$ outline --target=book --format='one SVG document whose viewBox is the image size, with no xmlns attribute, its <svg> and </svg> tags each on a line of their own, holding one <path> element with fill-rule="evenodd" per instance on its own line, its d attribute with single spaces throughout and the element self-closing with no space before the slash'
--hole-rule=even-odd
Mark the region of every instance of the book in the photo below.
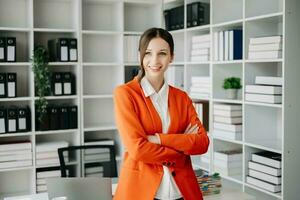
<svg viewBox="0 0 300 200">
<path fill-rule="evenodd" d="M 282 96 L 280 95 L 274 95 L 264 94 L 260 94 L 246 93 L 245 96 L 245 100 L 249 101 L 260 102 L 267 103 L 278 104 L 282 103 Z"/>
<path fill-rule="evenodd" d="M 232 140 L 242 140 L 242 132 L 234 132 L 226 131 L 215 129 L 213 133 L 213 135 L 216 139 L 217 138 Z"/>
<path fill-rule="evenodd" d="M 53 170 L 49 171 L 37 172 L 37 177 L 38 179 L 43 178 L 58 177 L 62 176 L 61 175 L 61 171 L 59 170 Z"/>
<path fill-rule="evenodd" d="M 32 154 L 31 152 L 29 153 L 19 154 L 13 155 L 9 155 L 3 156 L 5 155 L 0 156 L 0 162 L 16 161 L 27 160 L 32 160 Z"/>
<path fill-rule="evenodd" d="M 31 149 L 26 149 L 28 150 L 16 150 L 2 151 L 0 152 L 0 156 L 13 156 L 17 155 L 30 154 L 32 153 Z"/>
<path fill-rule="evenodd" d="M 229 51 L 229 60 L 235 60 L 242 59 L 243 51 L 243 41 L 242 36 L 243 38 L 243 33 L 241 29 L 234 29 L 229 31 L 229 43 L 228 47 Z"/>
<path fill-rule="evenodd" d="M 214 122 L 214 127 L 215 129 L 219 129 L 228 131 L 237 132 L 241 132 L 242 130 L 242 125 L 240 124 L 226 124 L 222 123 Z"/>
<path fill-rule="evenodd" d="M 217 110 L 215 109 L 222 110 L 226 110 L 231 111 L 238 110 L 242 110 L 242 105 L 230 104 L 214 104 L 214 109 Z"/>
<path fill-rule="evenodd" d="M 263 85 L 262 85 L 246 85 L 245 90 L 246 93 L 250 93 L 267 94 L 282 94 L 282 87 L 280 86 Z"/>
<path fill-rule="evenodd" d="M 267 44 L 256 44 L 254 45 L 250 44 L 249 47 L 249 51 L 275 51 L 282 50 L 282 43 L 269 43 Z"/>
<path fill-rule="evenodd" d="M 26 141 L 18 141 L 2 142 L 0 144 L 0 152 L 3 151 L 20 150 L 25 150 L 30 149 L 30 150 L 32 149 L 32 145 L 30 141 L 24 140 Z"/>
<path fill-rule="evenodd" d="M 279 184 L 281 184 L 281 176 L 274 176 L 261 172 L 255 170 L 249 169 L 249 176 L 265 181 L 270 183 L 278 185 Z"/>
<path fill-rule="evenodd" d="M 282 56 L 282 51 L 255 51 L 257 52 L 250 51 L 248 54 L 248 59 L 274 59 L 281 58 Z"/>
<path fill-rule="evenodd" d="M 192 36 L 192 43 L 209 42 L 210 40 L 210 36 L 211 38 L 210 34 L 205 34 L 203 35 L 198 35 Z"/>
<path fill-rule="evenodd" d="M 228 168 L 226 167 L 214 166 L 214 171 L 219 173 L 224 176 L 230 176 L 241 175 L 242 173 L 242 167 L 238 166 L 239 167 L 234 167 Z"/>
<path fill-rule="evenodd" d="M 114 145 L 114 140 L 108 139 L 88 139 L 90 140 L 86 140 L 84 144 L 87 145 Z"/>
<path fill-rule="evenodd" d="M 275 176 L 281 176 L 281 169 L 276 168 L 265 165 L 251 161 L 249 161 L 248 164 L 249 169 L 251 169 L 262 172 L 268 174 Z"/>
<path fill-rule="evenodd" d="M 225 168 L 223 169 L 229 168 L 227 169 L 232 168 L 238 168 L 238 167 L 242 168 L 242 160 L 236 161 L 227 161 L 216 159 L 214 159 L 214 165 L 218 167 Z"/>
<path fill-rule="evenodd" d="M 200 43 L 192 43 L 192 50 L 201 49 L 205 49 L 210 48 L 210 44 L 211 46 L 210 42 L 202 42 Z"/>
<path fill-rule="evenodd" d="M 198 55 L 196 56 L 191 56 L 191 60 L 192 62 L 203 61 L 209 61 L 210 60 L 210 56 L 208 55 Z"/>
<path fill-rule="evenodd" d="M 274 193 L 282 191 L 281 190 L 281 185 L 276 185 L 269 183 L 266 182 L 252 177 L 251 176 L 247 176 L 246 179 L 247 183 L 251 184 L 264 189 Z"/>
<path fill-rule="evenodd" d="M 38 143 L 36 145 L 36 152 L 47 152 L 55 150 L 59 149 L 57 148 L 67 147 L 69 146 L 68 142 L 64 141 L 50 141 L 52 142 L 48 142 Z"/>
<path fill-rule="evenodd" d="M 214 158 L 220 160 L 222 160 L 226 162 L 235 161 L 241 161 L 242 159 L 242 149 L 237 149 L 233 150 L 228 150 L 218 151 L 214 152 Z"/>
<path fill-rule="evenodd" d="M 102 162 L 111 160 L 110 159 L 110 154 L 108 153 L 102 153 L 100 154 L 88 154 L 84 156 L 84 160 L 87 161 L 100 161 Z"/>
<path fill-rule="evenodd" d="M 259 163 L 273 167 L 277 168 L 281 168 L 281 154 L 276 153 L 267 151 L 261 151 L 263 152 L 253 153 L 252 156 L 252 160 L 255 162 Z"/>
<path fill-rule="evenodd" d="M 242 122 L 242 117 L 226 117 L 218 116 L 214 116 L 214 121 L 217 122 L 229 124 L 241 124 Z"/>
<path fill-rule="evenodd" d="M 282 86 L 283 84 L 283 78 L 281 77 L 265 76 L 256 76 L 255 79 L 255 84 L 271 85 L 275 85 Z"/>
<path fill-rule="evenodd" d="M 219 49 L 219 53 L 218 51 L 219 57 L 219 59 L 217 60 L 222 61 L 224 60 L 224 31 L 219 31 L 218 34 L 219 32 L 219 38 L 218 36 L 219 43 L 218 45 Z"/>
<path fill-rule="evenodd" d="M 19 167 L 23 167 L 32 166 L 32 160 L 19 160 L 17 161 L 1 162 L 0 163 L 0 169 L 11 168 Z"/>
<path fill-rule="evenodd" d="M 191 56 L 205 55 L 209 55 L 210 53 L 210 49 L 208 48 L 204 48 L 202 49 L 192 49 L 191 52 Z"/>
<path fill-rule="evenodd" d="M 191 77 L 191 81 L 192 85 L 194 83 L 199 83 L 210 84 L 211 81 L 209 76 L 193 76 Z"/>
<path fill-rule="evenodd" d="M 218 49 L 219 43 L 219 36 L 218 32 L 214 32 L 213 37 L 213 41 L 214 41 L 213 45 L 214 49 L 213 48 L 214 52 L 214 60 L 217 61 L 219 60 L 219 53 Z"/>
<path fill-rule="evenodd" d="M 249 43 L 250 44 L 263 44 L 274 43 L 278 43 L 282 42 L 282 37 L 281 35 L 277 35 L 275 36 L 270 36 L 262 37 L 258 37 L 250 38 Z"/>
<path fill-rule="evenodd" d="M 241 110 L 235 111 L 222 110 L 214 109 L 213 114 L 217 116 L 230 117 L 240 117 L 242 116 L 242 112 Z"/>
<path fill-rule="evenodd" d="M 96 166 L 98 167 L 85 167 L 85 174 L 90 174 L 94 173 L 103 172 L 104 170 L 105 169 L 101 166 Z"/>
</svg>

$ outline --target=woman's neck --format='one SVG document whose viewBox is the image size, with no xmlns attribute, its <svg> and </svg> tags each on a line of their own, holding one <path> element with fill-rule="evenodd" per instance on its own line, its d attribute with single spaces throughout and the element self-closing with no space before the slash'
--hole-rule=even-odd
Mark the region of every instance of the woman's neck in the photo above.
<svg viewBox="0 0 300 200">
<path fill-rule="evenodd" d="M 163 77 L 158 79 L 158 78 L 145 77 L 147 78 L 147 79 L 150 83 L 153 88 L 156 92 L 157 93 L 159 92 L 162 87 L 164 83 L 164 79 Z"/>
</svg>

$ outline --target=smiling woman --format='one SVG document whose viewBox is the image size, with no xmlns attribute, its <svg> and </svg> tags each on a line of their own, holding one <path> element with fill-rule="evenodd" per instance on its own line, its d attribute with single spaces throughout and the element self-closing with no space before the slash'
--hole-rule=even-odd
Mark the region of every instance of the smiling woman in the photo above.
<svg viewBox="0 0 300 200">
<path fill-rule="evenodd" d="M 151 28 L 142 34 L 139 45 L 140 59 L 140 72 L 135 79 L 127 83 L 116 88 L 114 93 L 115 113 L 117 126 L 123 143 L 126 148 L 124 155 L 123 162 L 118 185 L 114 198 L 116 200 L 127 200 L 134 199 L 153 200 L 157 199 L 172 200 L 198 200 L 203 198 L 193 170 L 191 163 L 190 155 L 202 154 L 207 151 L 209 144 L 209 140 L 207 134 L 198 117 L 191 100 L 185 92 L 177 88 L 168 85 L 164 78 L 164 74 L 172 61 L 174 56 L 174 45 L 172 35 L 164 29 L 158 28 Z"/>
</svg>

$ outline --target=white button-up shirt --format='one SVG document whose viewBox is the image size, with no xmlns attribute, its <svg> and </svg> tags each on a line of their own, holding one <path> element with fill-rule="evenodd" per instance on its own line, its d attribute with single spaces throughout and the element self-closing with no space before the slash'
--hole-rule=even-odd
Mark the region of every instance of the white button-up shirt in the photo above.
<svg viewBox="0 0 300 200">
<path fill-rule="evenodd" d="M 160 118 L 162 122 L 162 129 L 164 134 L 166 134 L 168 130 L 170 123 L 170 118 L 168 110 L 168 99 L 169 87 L 165 80 L 164 84 L 158 93 L 154 90 L 152 86 L 145 76 L 143 77 L 140 83 L 144 93 L 146 97 L 150 97 L 151 101 L 160 117 Z M 159 187 L 156 193 L 155 198 L 165 200 L 172 200 L 177 199 L 182 197 L 181 193 L 178 188 L 176 184 L 174 179 L 169 170 L 166 166 L 163 166 L 163 176 Z"/>
</svg>

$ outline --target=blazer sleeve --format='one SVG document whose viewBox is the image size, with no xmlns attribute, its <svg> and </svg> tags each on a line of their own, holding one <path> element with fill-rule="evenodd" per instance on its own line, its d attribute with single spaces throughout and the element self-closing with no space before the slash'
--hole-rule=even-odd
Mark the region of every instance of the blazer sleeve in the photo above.
<svg viewBox="0 0 300 200">
<path fill-rule="evenodd" d="M 187 107 L 188 117 L 188 121 L 193 125 L 197 124 L 199 128 L 197 134 L 186 134 L 182 133 L 172 134 L 158 134 L 160 138 L 161 144 L 163 146 L 175 149 L 176 150 L 182 152 L 187 155 L 190 155 L 203 154 L 207 152 L 209 144 L 209 139 L 207 135 L 207 133 L 199 119 L 191 100 L 188 96 L 187 98 L 187 102 L 188 108 Z"/>
<path fill-rule="evenodd" d="M 114 90 L 114 101 L 116 122 L 122 141 L 131 157 L 136 160 L 151 164 L 162 164 L 165 162 L 170 162 L 175 163 L 180 166 L 183 165 L 186 155 L 173 149 L 169 147 L 151 143 L 147 140 L 147 136 L 141 123 L 135 111 L 135 107 L 133 97 L 129 93 L 125 87 L 120 86 Z"/>
</svg>

